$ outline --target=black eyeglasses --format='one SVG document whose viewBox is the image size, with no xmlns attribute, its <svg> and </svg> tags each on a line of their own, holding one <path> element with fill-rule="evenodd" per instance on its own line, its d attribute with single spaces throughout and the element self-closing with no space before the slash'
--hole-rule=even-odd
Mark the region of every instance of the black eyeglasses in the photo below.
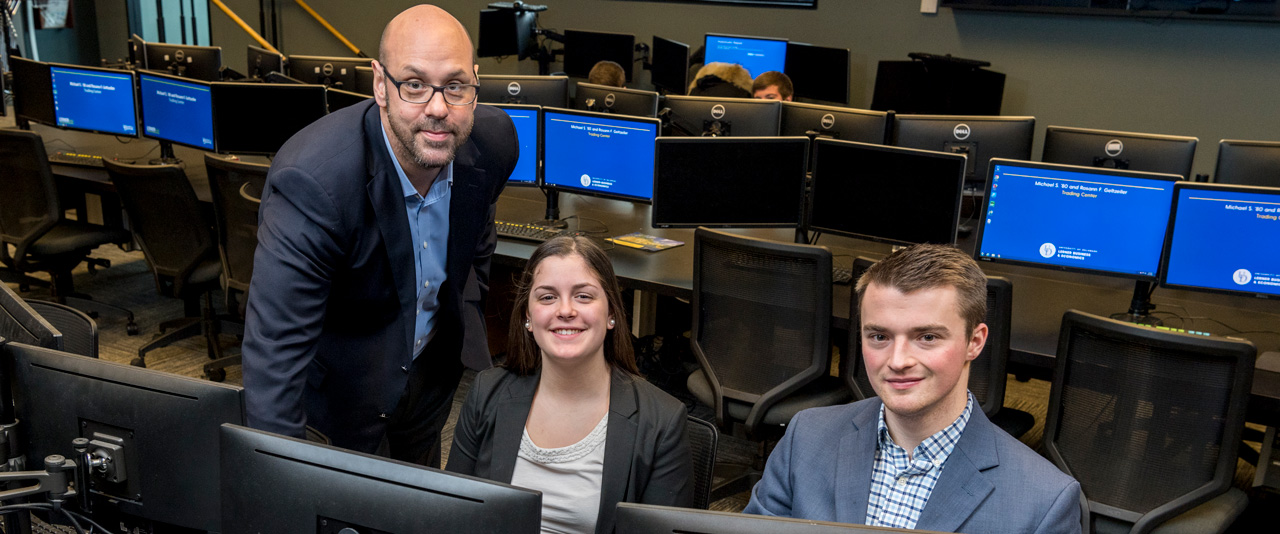
<svg viewBox="0 0 1280 534">
<path fill-rule="evenodd" d="M 442 86 L 438 86 L 418 81 L 396 81 L 383 66 L 384 76 L 397 88 L 400 98 L 407 103 L 416 104 L 423 104 L 429 102 L 437 92 L 441 93 L 446 104 L 456 106 L 462 106 L 471 104 L 477 100 L 479 84 L 450 83 Z"/>
</svg>

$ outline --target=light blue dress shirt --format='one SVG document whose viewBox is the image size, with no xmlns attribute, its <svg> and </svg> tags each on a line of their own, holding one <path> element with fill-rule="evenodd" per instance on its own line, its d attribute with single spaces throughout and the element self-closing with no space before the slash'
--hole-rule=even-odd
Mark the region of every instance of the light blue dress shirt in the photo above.
<svg viewBox="0 0 1280 534">
<path fill-rule="evenodd" d="M 413 244 L 416 294 L 414 342 L 412 352 L 415 359 L 429 343 L 435 332 L 436 314 L 440 307 L 439 290 L 446 278 L 446 269 L 451 191 L 453 183 L 452 162 L 442 169 L 425 196 L 419 194 L 407 176 L 394 153 L 384 128 L 383 137 L 401 183 L 406 205 L 407 218 Z"/>
</svg>

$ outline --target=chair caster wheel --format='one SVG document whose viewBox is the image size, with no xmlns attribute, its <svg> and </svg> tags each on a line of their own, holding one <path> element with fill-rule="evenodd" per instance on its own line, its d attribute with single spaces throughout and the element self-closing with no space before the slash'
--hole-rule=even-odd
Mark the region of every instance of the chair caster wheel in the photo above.
<svg viewBox="0 0 1280 534">
<path fill-rule="evenodd" d="M 131 360 L 130 365 L 145 368 L 146 366 L 145 361 L 141 358 L 135 358 Z"/>
<path fill-rule="evenodd" d="M 207 369 L 205 372 L 207 379 L 214 382 L 223 382 L 226 377 L 226 373 L 225 369 Z"/>
<path fill-rule="evenodd" d="M 130 336 L 134 336 L 138 335 L 140 331 L 138 325 L 135 323 L 131 322 L 126 325 L 126 333 Z"/>
</svg>

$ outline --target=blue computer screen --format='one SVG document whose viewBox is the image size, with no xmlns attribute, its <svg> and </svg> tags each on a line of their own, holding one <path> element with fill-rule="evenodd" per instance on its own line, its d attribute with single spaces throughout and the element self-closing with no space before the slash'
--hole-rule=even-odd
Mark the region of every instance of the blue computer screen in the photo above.
<svg viewBox="0 0 1280 534">
<path fill-rule="evenodd" d="M 509 178 L 509 182 L 520 183 L 535 183 L 537 174 L 538 146 L 538 108 L 502 108 L 510 117 L 515 127 L 519 145 L 519 157 L 514 170 Z"/>
<path fill-rule="evenodd" d="M 212 109 L 209 85 L 181 81 L 140 73 L 140 103 L 142 111 L 143 132 L 146 136 L 214 151 Z"/>
<path fill-rule="evenodd" d="M 1276 247 L 1276 236 L 1280 234 L 1280 189 L 1248 191 L 1237 188 L 1225 189 L 1181 187 L 1177 189 L 1176 210 L 1173 217 L 1164 281 L 1167 285 L 1280 296 L 1280 247 Z"/>
<path fill-rule="evenodd" d="M 1043 266 L 1090 271 L 1153 281 L 1158 271 L 1170 210 L 1175 177 L 1158 175 L 1143 178 L 1141 173 L 1119 172 L 1045 165 L 1021 165 L 994 159 L 977 256 L 984 260 L 1027 263 Z"/>
<path fill-rule="evenodd" d="M 544 110 L 544 180 L 546 184 L 590 194 L 651 200 L 653 187 L 655 142 L 659 124 L 656 119 L 638 119 L 632 120 L 602 117 L 592 113 L 572 114 Z"/>
<path fill-rule="evenodd" d="M 766 71 L 784 71 L 786 58 L 787 41 L 770 39 L 707 34 L 705 40 L 705 63 L 720 62 L 735 63 L 744 67 L 753 78 Z"/>
<path fill-rule="evenodd" d="M 54 66 L 51 70 L 56 122 L 58 126 L 120 135 L 137 136 L 137 126 L 132 74 Z"/>
</svg>

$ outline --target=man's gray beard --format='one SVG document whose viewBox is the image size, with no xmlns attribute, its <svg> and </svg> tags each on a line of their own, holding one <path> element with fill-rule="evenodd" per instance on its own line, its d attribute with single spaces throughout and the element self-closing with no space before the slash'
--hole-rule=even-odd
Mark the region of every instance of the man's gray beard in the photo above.
<svg viewBox="0 0 1280 534">
<path fill-rule="evenodd" d="M 441 168 L 449 164 L 455 158 L 457 149 L 468 140 L 474 121 L 468 122 L 464 127 L 466 131 L 461 131 L 450 128 L 449 131 L 455 134 L 452 138 L 452 142 L 448 141 L 437 143 L 425 140 L 427 147 L 433 149 L 445 149 L 447 154 L 435 161 L 428 159 L 427 155 L 418 151 L 415 142 L 414 131 L 439 129 L 443 126 L 448 126 L 445 122 L 427 118 L 422 128 L 415 127 L 407 129 L 403 125 L 393 120 L 389 121 L 394 134 L 400 142 L 402 149 L 408 154 L 397 154 L 401 157 L 407 157 L 423 168 Z"/>
</svg>

